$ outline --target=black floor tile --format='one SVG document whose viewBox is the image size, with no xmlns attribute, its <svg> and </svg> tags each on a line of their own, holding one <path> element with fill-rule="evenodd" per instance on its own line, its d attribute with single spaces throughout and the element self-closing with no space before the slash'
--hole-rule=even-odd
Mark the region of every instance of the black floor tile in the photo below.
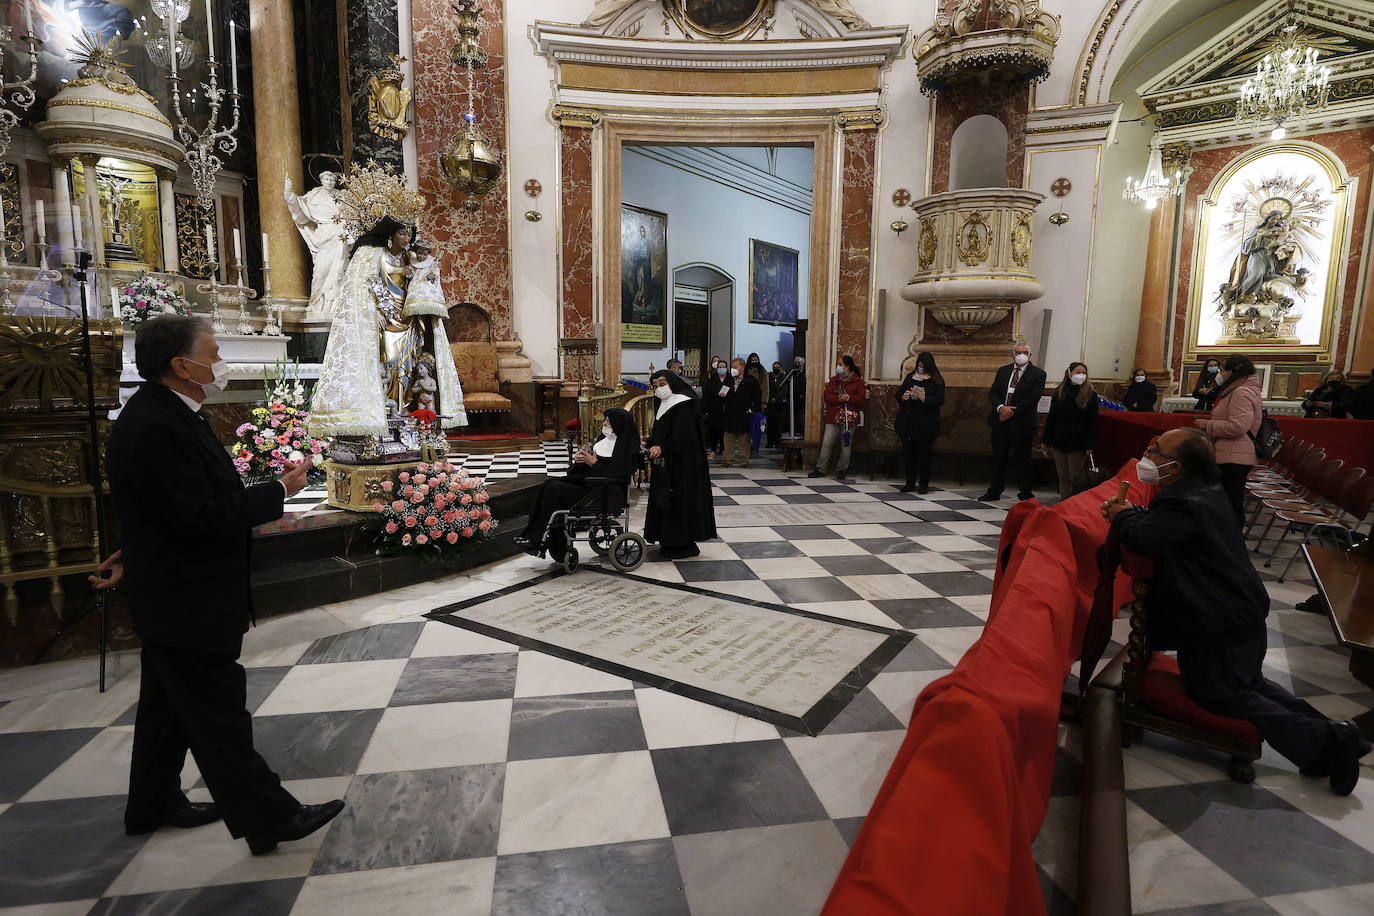
<svg viewBox="0 0 1374 916">
<path fill-rule="evenodd" d="M 48 731 L 0 734 L 0 803 L 15 802 L 102 731 L 99 727 Z"/>
<path fill-rule="evenodd" d="M 671 833 L 677 835 L 826 819 L 825 810 L 782 740 L 763 741 L 663 749 L 651 751 Z"/>
<path fill-rule="evenodd" d="M 801 551 L 788 541 L 764 541 L 735 543 L 729 541 L 729 545 L 735 554 L 742 559 L 757 559 L 790 557 L 802 555 Z M 730 541 L 727 534 L 726 540 Z"/>
<path fill-rule="evenodd" d="M 890 575 L 898 575 L 902 572 L 876 556 L 858 555 L 848 555 L 844 556 L 826 556 L 814 557 L 813 560 L 833 576 Z"/>
<path fill-rule="evenodd" d="M 766 583 L 784 604 L 792 605 L 828 601 L 858 600 L 860 596 L 843 583 L 831 576 L 808 578 L 795 578 L 779 580 L 767 580 Z"/>
<path fill-rule="evenodd" d="M 561 757 L 648 749 L 634 694 L 631 690 L 576 695 L 518 698 L 514 702 L 510 728 L 508 760 Z"/>
<path fill-rule="evenodd" d="M 818 734 L 823 735 L 846 734 L 904 729 L 905 727 L 870 690 L 865 689 L 854 695 L 849 703 Z M 779 726 L 779 732 L 784 737 L 800 736 L 806 733 Z"/>
<path fill-rule="evenodd" d="M 837 819 L 833 822 L 848 846 L 852 847 L 857 837 L 865 818 L 861 816 L 847 818 Z"/>
<path fill-rule="evenodd" d="M 905 628 L 916 629 L 929 627 L 982 626 L 984 621 L 948 598 L 929 598 L 873 600 L 873 605 Z"/>
<path fill-rule="evenodd" d="M 1257 896 L 1289 894 L 1341 885 L 1374 882 L 1374 855 L 1263 788 L 1223 781 L 1129 791 L 1129 798 L 1213 862 L 1233 876 Z M 1325 792 L 1327 787 L 1314 780 L 1314 790 Z"/>
<path fill-rule="evenodd" d="M 664 839 L 502 856 L 497 860 L 492 916 L 532 916 L 536 914 L 567 914 L 571 916 L 688 916 L 689 910 L 671 840 Z"/>
<path fill-rule="evenodd" d="M 923 643 L 917 634 L 903 649 L 882 671 L 889 672 L 903 672 L 947 669 L 951 667 L 948 662 Z"/>
<path fill-rule="evenodd" d="M 926 522 L 938 522 L 969 521 L 975 520 L 961 512 L 949 510 L 914 510 L 916 517 Z M 920 534 L 934 535 L 950 533 L 942 530 L 928 528 Z"/>
<path fill-rule="evenodd" d="M 791 542 L 806 540 L 833 539 L 843 537 L 826 525 L 786 525 L 784 526 L 772 526 L 773 530 L 778 533 L 786 540 Z"/>
<path fill-rule="evenodd" d="M 951 572 L 913 573 L 912 577 L 942 596 L 991 595 L 993 581 L 978 572 L 969 572 Z"/>
<path fill-rule="evenodd" d="M 389 706 L 401 706 L 431 703 L 510 698 L 514 693 L 517 659 L 517 652 L 482 655 L 470 655 L 458 657 L 413 658 L 408 661 L 390 701 Z"/>
<path fill-rule="evenodd" d="M 1271 916 L 1280 912 L 1260 899 L 1245 899 L 1221 903 L 1172 909 L 1154 912 L 1153 916 Z"/>
<path fill-rule="evenodd" d="M 300 659 L 299 664 L 338 663 L 371 660 L 407 658 L 419 637 L 424 622 L 408 621 L 375 626 L 323 638 L 315 641 Z"/>
<path fill-rule="evenodd" d="M 146 837 L 127 837 L 123 825 L 124 795 L 15 804 L 0 814 L 0 908 L 52 902 L 98 898 L 143 846 Z"/>
<path fill-rule="evenodd" d="M 904 536 L 896 536 L 889 538 L 855 539 L 853 542 L 872 555 L 913 553 L 928 552 L 928 549 Z M 933 533 L 929 531 L 925 533 Z"/>
<path fill-rule="evenodd" d="M 505 770 L 503 763 L 362 775 L 354 776 L 345 798 L 346 807 L 333 823 L 312 868 L 312 874 L 326 874 L 491 856 L 496 852 Z"/>
<path fill-rule="evenodd" d="M 725 581 L 755 580 L 759 577 L 741 560 L 684 560 L 674 564 L 686 583 Z"/>
<path fill-rule="evenodd" d="M 253 719 L 254 746 L 282 779 L 302 779 L 353 775 L 383 714 L 381 708 L 259 717 Z"/>
</svg>

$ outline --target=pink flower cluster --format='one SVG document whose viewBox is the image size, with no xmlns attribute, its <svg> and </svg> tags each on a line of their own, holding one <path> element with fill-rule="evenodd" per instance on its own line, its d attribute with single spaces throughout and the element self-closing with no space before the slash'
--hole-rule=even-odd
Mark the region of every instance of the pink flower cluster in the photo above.
<svg viewBox="0 0 1374 916">
<path fill-rule="evenodd" d="M 324 443 L 309 436 L 307 432 L 309 413 L 300 407 L 277 402 L 252 410 L 252 419 L 236 428 L 236 440 L 231 449 L 231 457 L 236 468 L 246 482 L 253 483 L 278 477 L 288 462 L 310 461 L 313 466 L 319 467 L 326 457 Z"/>
<path fill-rule="evenodd" d="M 400 471 L 393 480 L 384 481 L 381 486 L 389 501 L 376 503 L 373 508 L 384 516 L 383 540 L 404 547 L 457 545 L 461 540 L 487 537 L 497 524 L 486 504 L 490 498 L 481 479 L 465 475 L 461 469 L 445 460 L 432 463 L 420 463 L 414 471 Z"/>
</svg>

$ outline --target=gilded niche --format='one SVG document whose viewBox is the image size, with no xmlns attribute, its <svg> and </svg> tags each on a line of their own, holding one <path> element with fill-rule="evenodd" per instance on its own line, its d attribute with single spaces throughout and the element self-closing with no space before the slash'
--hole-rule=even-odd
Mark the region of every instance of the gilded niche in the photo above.
<svg viewBox="0 0 1374 916">
<path fill-rule="evenodd" d="M 934 263 L 937 252 L 937 238 L 934 218 L 921 218 L 917 245 L 918 257 L 918 265 L 921 270 L 929 270 Z"/>
<path fill-rule="evenodd" d="M 1027 267 L 1030 261 L 1032 233 L 1029 214 L 1021 213 L 1016 216 L 1010 235 L 1011 256 L 1014 264 L 1019 267 Z"/>
<path fill-rule="evenodd" d="M 973 266 L 985 263 L 991 251 L 992 227 L 983 211 L 974 210 L 966 214 L 956 234 L 955 240 L 958 257 L 963 264 Z"/>
</svg>

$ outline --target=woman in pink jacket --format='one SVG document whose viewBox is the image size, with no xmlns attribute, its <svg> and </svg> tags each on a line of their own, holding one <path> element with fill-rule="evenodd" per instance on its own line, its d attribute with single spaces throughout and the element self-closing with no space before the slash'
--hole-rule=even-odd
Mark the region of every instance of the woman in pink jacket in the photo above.
<svg viewBox="0 0 1374 916">
<path fill-rule="evenodd" d="M 1244 355 L 1234 354 L 1223 360 L 1218 379 L 1221 386 L 1210 418 L 1198 418 L 1194 424 L 1212 437 L 1220 476 L 1220 484 L 1227 495 L 1240 524 L 1245 524 L 1242 504 L 1247 476 L 1257 461 L 1254 436 L 1258 433 L 1262 417 L 1262 399 L 1259 381 L 1253 362 Z"/>
</svg>

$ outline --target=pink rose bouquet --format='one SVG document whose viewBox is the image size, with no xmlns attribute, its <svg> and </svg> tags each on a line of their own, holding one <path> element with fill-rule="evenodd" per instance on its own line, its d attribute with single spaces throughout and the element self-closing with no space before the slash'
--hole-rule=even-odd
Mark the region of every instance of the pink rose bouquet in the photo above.
<svg viewBox="0 0 1374 916">
<path fill-rule="evenodd" d="M 471 547 L 472 542 L 490 538 L 498 525 L 487 505 L 490 497 L 481 478 L 467 476 L 460 468 L 445 461 L 419 464 L 415 469 L 399 470 L 391 480 L 382 482 L 381 491 L 394 498 L 374 506 L 383 519 L 377 533 L 378 553 L 386 555 L 419 555 L 436 559 L 450 558 Z"/>
</svg>

